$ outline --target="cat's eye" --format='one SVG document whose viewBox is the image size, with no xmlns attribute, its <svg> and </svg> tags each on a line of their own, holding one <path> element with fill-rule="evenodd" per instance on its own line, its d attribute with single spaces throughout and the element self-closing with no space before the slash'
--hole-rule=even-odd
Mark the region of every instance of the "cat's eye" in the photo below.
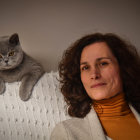
<svg viewBox="0 0 140 140">
<path fill-rule="evenodd" d="M 13 56 L 14 55 L 14 51 L 11 51 L 9 54 L 9 56 Z"/>
</svg>

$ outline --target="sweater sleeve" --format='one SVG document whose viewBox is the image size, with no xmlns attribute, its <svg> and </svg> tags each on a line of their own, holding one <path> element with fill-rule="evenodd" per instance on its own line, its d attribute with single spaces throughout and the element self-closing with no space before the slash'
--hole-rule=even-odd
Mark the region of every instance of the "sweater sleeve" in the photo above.
<svg viewBox="0 0 140 140">
<path fill-rule="evenodd" d="M 68 137 L 66 130 L 63 124 L 64 123 L 59 123 L 59 125 L 58 123 L 52 132 L 51 135 L 50 140 L 69 140 Z"/>
</svg>

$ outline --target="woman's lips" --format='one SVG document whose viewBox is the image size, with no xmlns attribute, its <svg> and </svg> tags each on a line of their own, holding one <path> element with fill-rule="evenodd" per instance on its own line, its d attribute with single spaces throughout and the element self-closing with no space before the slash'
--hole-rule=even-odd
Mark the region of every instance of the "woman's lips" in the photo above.
<svg viewBox="0 0 140 140">
<path fill-rule="evenodd" d="M 106 83 L 99 83 L 92 85 L 91 88 L 94 88 L 106 85 Z"/>
</svg>

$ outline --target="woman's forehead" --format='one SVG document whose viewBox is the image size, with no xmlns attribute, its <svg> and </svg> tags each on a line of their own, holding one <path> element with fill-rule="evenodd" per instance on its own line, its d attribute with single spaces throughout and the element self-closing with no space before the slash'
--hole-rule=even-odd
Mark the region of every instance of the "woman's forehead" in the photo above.
<svg viewBox="0 0 140 140">
<path fill-rule="evenodd" d="M 113 59 L 115 58 L 113 54 L 108 46 L 105 42 L 97 42 L 99 43 L 94 43 L 89 45 L 84 48 L 81 54 L 81 58 L 80 61 L 84 61 L 92 59 L 95 60 L 103 59 L 104 58 L 108 58 Z"/>
</svg>

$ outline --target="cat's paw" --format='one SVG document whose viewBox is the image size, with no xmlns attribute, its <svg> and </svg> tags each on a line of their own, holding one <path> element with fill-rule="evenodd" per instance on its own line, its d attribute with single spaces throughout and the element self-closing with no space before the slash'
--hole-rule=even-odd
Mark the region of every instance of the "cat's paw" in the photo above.
<svg viewBox="0 0 140 140">
<path fill-rule="evenodd" d="M 0 94 L 3 94 L 5 91 L 5 83 L 4 82 L 0 82 Z"/>
<path fill-rule="evenodd" d="M 31 94 L 31 91 L 27 91 L 26 89 L 20 88 L 19 93 L 19 97 L 20 95 L 21 100 L 26 101 L 30 98 Z"/>
</svg>

